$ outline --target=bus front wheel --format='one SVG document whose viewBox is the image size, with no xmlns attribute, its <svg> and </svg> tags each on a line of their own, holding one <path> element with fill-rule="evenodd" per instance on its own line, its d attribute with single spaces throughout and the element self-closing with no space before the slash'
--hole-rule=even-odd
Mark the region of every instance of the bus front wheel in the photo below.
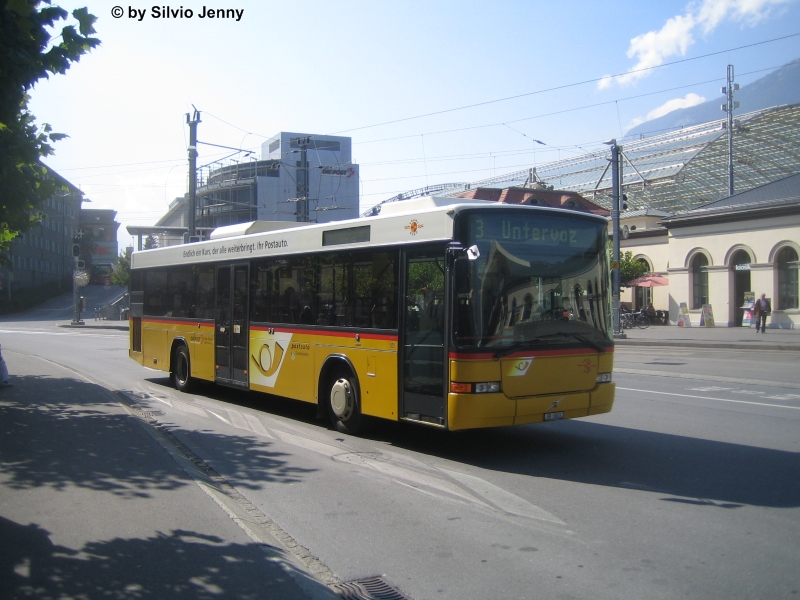
<svg viewBox="0 0 800 600">
<path fill-rule="evenodd" d="M 175 351 L 172 368 L 172 380 L 176 389 L 183 392 L 188 392 L 192 386 L 193 381 L 190 374 L 190 358 L 188 349 L 184 346 L 179 346 Z"/>
<path fill-rule="evenodd" d="M 330 420 L 336 429 L 342 433 L 355 434 L 363 428 L 363 417 L 360 410 L 360 402 L 358 396 L 358 390 L 353 375 L 342 370 L 334 374 L 330 381 L 328 388 L 327 409 Z"/>
</svg>

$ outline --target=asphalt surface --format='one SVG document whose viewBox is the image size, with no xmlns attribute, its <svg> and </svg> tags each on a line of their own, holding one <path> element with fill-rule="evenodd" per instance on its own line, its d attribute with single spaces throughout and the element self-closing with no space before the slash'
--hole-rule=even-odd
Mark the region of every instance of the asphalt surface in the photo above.
<svg viewBox="0 0 800 600">
<path fill-rule="evenodd" d="M 320 600 L 340 597 L 326 585 L 325 573 L 313 573 L 280 538 L 282 531 L 204 462 L 130 398 L 56 362 L 31 354 L 20 356 L 18 352 L 6 357 L 13 386 L 0 389 L 0 598 L 130 597 L 135 598 L 276 598 L 292 600 Z M 88 320 L 85 328 L 92 328 L 99 336 L 104 328 L 127 329 L 127 323 Z M 35 311 L 68 311 L 69 307 L 57 305 Z M 27 320 L 24 315 L 11 318 L 18 322 Z"/>
<path fill-rule="evenodd" d="M 322 523 L 303 523 L 293 512 L 312 516 L 313 505 L 296 510 L 301 502 L 319 502 L 326 492 L 295 494 L 296 486 L 273 482 L 266 486 L 268 504 L 249 491 L 253 504 L 236 491 L 248 487 L 218 459 L 210 465 L 197 455 L 222 457 L 225 453 L 203 452 L 208 424 L 200 420 L 180 437 L 170 424 L 170 407 L 154 396 L 137 402 L 137 394 L 122 394 L 57 363 L 33 354 L 11 360 L 13 388 L 0 390 L 0 572 L 0 597 L 145 597 L 330 598 L 329 573 L 308 568 L 313 561 L 297 561 L 304 548 L 294 546 L 265 511 L 279 522 L 294 523 L 294 538 L 317 551 L 322 566 L 345 562 L 357 576 L 364 568 L 354 556 L 342 557 L 342 546 L 352 532 L 321 536 Z M 670 490 L 676 530 L 688 497 L 700 508 L 721 507 L 728 513 L 735 505 L 772 506 L 775 494 L 764 492 L 769 482 L 794 470 L 795 462 L 774 449 L 754 456 L 751 446 L 769 446 L 770 440 L 754 439 L 723 469 L 725 488 L 707 489 L 711 466 L 720 471 L 719 457 L 724 439 L 697 443 L 683 451 L 688 439 L 678 439 L 665 424 L 663 432 L 637 432 L 638 420 L 625 429 L 604 427 L 601 422 L 562 423 L 553 433 L 552 444 L 573 432 L 577 442 L 593 431 L 592 447 L 644 439 L 636 447 L 647 449 L 654 439 L 665 446 L 644 457 L 655 467 L 649 479 L 635 452 L 626 468 L 615 451 L 614 482 L 601 479 L 595 470 L 564 476 L 564 455 L 533 461 L 520 449 L 532 443 L 524 428 L 472 434 L 478 440 L 497 438 L 498 464 L 489 465 L 491 473 L 518 472 L 537 475 L 540 494 L 566 477 L 566 482 L 597 485 L 592 494 L 609 495 L 599 506 L 615 507 L 628 487 L 641 495 Z M 619 340 L 619 393 L 614 418 L 625 420 L 643 409 L 643 374 L 682 369 L 679 348 L 702 348 L 800 351 L 800 331 L 770 330 L 762 336 L 751 329 L 654 327 L 626 331 L 627 337 Z M 730 377 L 701 376 L 703 381 L 726 380 L 714 387 L 683 374 L 687 389 L 659 385 L 655 401 L 704 403 L 772 412 L 795 390 L 764 393 Z M 768 557 L 763 546 L 756 546 L 766 562 L 777 564 L 796 547 L 792 531 L 776 522 L 766 534 L 775 550 Z M 622 357 L 643 345 L 665 347 L 659 360 L 622 366 Z M 561 537 L 555 542 L 517 543 L 526 556 L 561 556 Z M 217 420 L 226 415 L 232 426 L 254 425 L 246 406 L 231 405 L 223 413 L 209 403 Z M 383 538 L 382 545 L 414 548 L 412 520 L 402 520 L 404 527 Z M 289 441 L 303 450 L 327 452 L 328 446 L 299 436 L 271 429 L 272 440 Z M 102 339 L 104 330 L 128 330 L 125 322 L 93 320 L 91 313 L 80 328 Z M 456 533 L 441 531 L 441 544 L 459 548 L 458 556 L 474 551 Z M 385 482 L 387 498 L 375 506 L 390 506 L 399 495 L 389 487 L 408 464 L 406 457 Z M 69 311 L 57 306 L 36 310 L 59 317 L 46 327 L 71 327 Z M 346 469 L 336 477 L 352 477 L 350 506 L 356 506 L 367 485 Z M 350 513 L 333 504 L 320 518 L 347 526 Z M 796 490 L 785 487 L 777 506 L 794 507 Z M 560 489 L 556 500 L 542 503 L 570 515 Z M 551 515 L 526 505 L 535 522 L 550 523 Z M 374 455 L 367 440 L 348 440 L 355 447 L 365 446 L 359 457 Z M 654 527 L 651 535 L 665 546 L 671 538 L 665 531 Z M 589 571 L 593 554 L 582 551 L 579 570 Z M 337 433 L 316 432 L 325 442 L 342 444 Z M 452 524 L 476 520 L 468 511 L 454 515 Z M 365 564 L 382 549 L 366 546 L 361 561 Z M 681 558 L 688 551 L 677 538 L 671 551 Z M 743 488 L 740 472 L 744 463 L 749 477 L 761 473 Z M 381 523 L 379 514 L 370 520 L 363 506 L 359 522 Z M 471 462 L 459 453 L 450 457 L 459 468 Z M 720 517 L 713 530 L 726 531 L 732 523 Z M 193 403 L 173 402 L 192 410 L 183 419 L 201 412 Z M 774 438 L 776 426 L 791 428 L 792 422 L 782 418 L 769 430 Z M 698 439 L 708 435 L 701 420 L 696 426 Z M 619 558 L 615 555 L 607 570 L 610 581 Z M 450 559 L 445 548 L 437 550 L 440 563 Z M 410 432 L 403 430 L 395 442 L 400 447 Z M 536 435 L 544 438 L 550 430 L 542 425 Z M 482 493 L 496 489 L 480 481 Z M 784 573 L 773 573 L 775 581 L 788 579 Z M 320 466 L 308 459 L 309 474 Z M 474 486 L 476 477 L 460 482 Z M 475 564 L 487 562 L 476 554 Z M 432 570 L 430 562 L 417 569 Z M 35 320 L 22 315 L 16 321 Z M 643 587 L 642 596 L 654 591 Z"/>
</svg>

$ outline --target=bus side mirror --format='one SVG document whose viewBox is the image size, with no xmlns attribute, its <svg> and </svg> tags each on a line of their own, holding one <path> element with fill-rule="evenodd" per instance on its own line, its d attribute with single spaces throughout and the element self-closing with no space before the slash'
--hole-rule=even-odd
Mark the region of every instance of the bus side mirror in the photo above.
<svg viewBox="0 0 800 600">
<path fill-rule="evenodd" d="M 467 294 L 470 290 L 469 282 L 470 278 L 470 262 L 468 259 L 460 258 L 455 261 L 454 266 L 454 272 L 456 292 L 458 294 Z"/>
</svg>

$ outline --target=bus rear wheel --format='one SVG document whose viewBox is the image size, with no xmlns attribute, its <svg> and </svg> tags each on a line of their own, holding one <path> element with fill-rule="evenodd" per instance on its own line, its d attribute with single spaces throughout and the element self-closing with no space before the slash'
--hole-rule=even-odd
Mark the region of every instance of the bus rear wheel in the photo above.
<svg viewBox="0 0 800 600">
<path fill-rule="evenodd" d="M 172 381 L 176 389 L 183 392 L 188 392 L 194 383 L 191 377 L 189 352 L 186 347 L 181 345 L 175 351 L 172 364 L 172 374 L 171 372 Z"/>
<path fill-rule="evenodd" d="M 327 398 L 327 411 L 331 422 L 338 431 L 349 434 L 355 434 L 363 429 L 364 421 L 360 408 L 360 402 L 355 378 L 351 373 L 341 370 L 333 374 L 329 382 Z"/>
</svg>

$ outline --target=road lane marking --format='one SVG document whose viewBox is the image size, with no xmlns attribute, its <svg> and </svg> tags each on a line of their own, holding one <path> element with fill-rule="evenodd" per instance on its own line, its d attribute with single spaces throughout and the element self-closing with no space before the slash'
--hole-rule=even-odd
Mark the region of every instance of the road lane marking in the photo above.
<svg viewBox="0 0 800 600">
<path fill-rule="evenodd" d="M 476 493 L 482 498 L 506 512 L 520 516 L 552 522 L 561 525 L 566 525 L 563 521 L 548 512 L 520 497 L 478 477 L 452 471 L 440 469 L 445 473 Z"/>
<path fill-rule="evenodd" d="M 225 423 L 229 425 L 233 424 L 227 419 L 221 415 L 209 409 L 205 409 L 206 411 L 212 415 Z"/>
<path fill-rule="evenodd" d="M 768 387 L 776 387 L 788 389 L 800 389 L 800 383 L 792 383 L 750 379 L 717 376 L 702 374 L 698 374 L 675 372 L 666 372 L 662 371 L 621 368 L 614 367 L 614 372 L 618 373 L 638 375 L 670 377 L 674 378 L 726 383 L 733 383 L 749 385 L 758 385 Z"/>
<path fill-rule="evenodd" d="M 232 409 L 227 409 L 227 412 L 230 418 L 230 420 L 233 426 L 240 429 L 251 430 L 249 424 L 242 414 L 242 413 Z"/>
<path fill-rule="evenodd" d="M 702 399 L 722 402 L 744 404 L 767 407 L 773 407 L 778 408 L 800 410 L 800 407 L 783 405 L 779 405 L 755 402 L 729 399 L 725 399 L 708 397 L 693 395 L 645 390 L 630 388 L 626 388 L 617 386 L 616 390 L 632 391 L 655 394 L 674 396 L 689 398 Z"/>
<path fill-rule="evenodd" d="M 36 335 L 59 336 L 103 337 L 104 338 L 115 337 L 122 338 L 122 335 L 118 336 L 112 333 L 102 333 L 90 333 L 83 331 L 75 331 L 61 332 L 50 330 L 18 330 L 0 329 L 0 333 L 7 334 Z M 121 331 L 117 331 L 118 333 L 127 335 L 127 332 Z"/>
<path fill-rule="evenodd" d="M 256 433 L 262 436 L 267 438 L 274 439 L 272 435 L 269 433 L 261 422 L 256 416 L 244 412 L 244 416 L 250 425 L 251 429 Z"/>
</svg>

